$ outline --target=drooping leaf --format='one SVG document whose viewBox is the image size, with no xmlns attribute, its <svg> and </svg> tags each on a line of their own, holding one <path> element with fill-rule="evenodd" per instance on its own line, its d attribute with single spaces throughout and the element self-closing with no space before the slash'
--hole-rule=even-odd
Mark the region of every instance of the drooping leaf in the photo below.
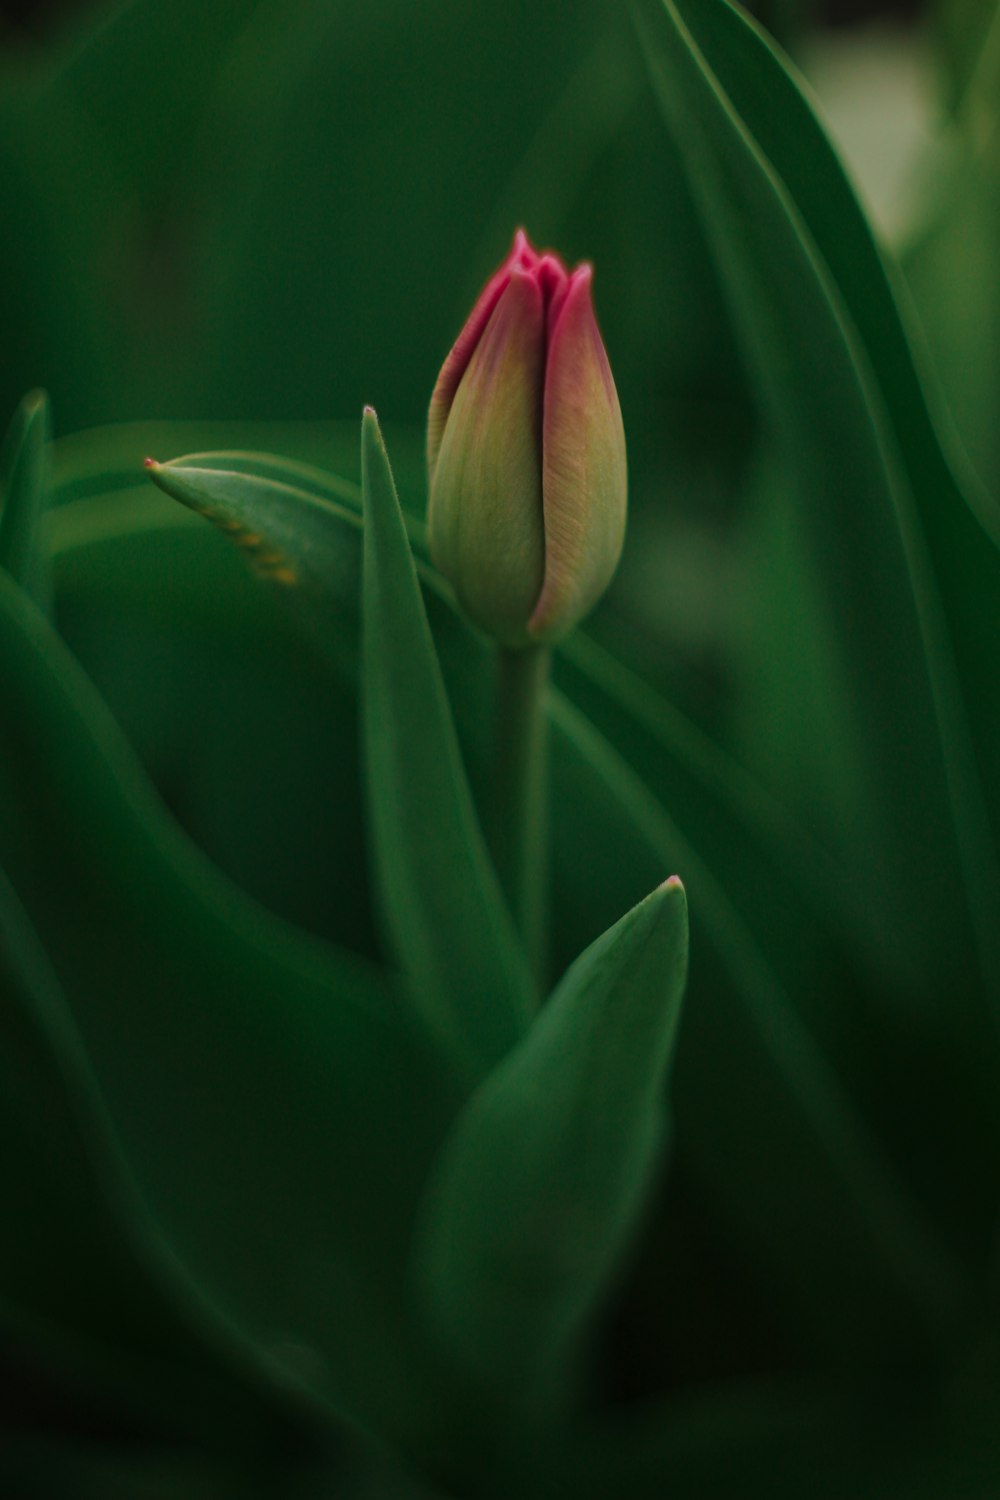
<svg viewBox="0 0 1000 1500">
<path fill-rule="evenodd" d="M 144 485 L 143 462 L 147 456 L 189 454 L 195 467 L 240 468 L 245 464 L 229 461 L 229 456 L 259 455 L 267 474 L 299 485 L 303 468 L 324 473 L 324 494 L 329 484 L 331 496 L 342 489 L 339 475 L 355 486 L 361 478 L 355 421 L 282 422 L 268 421 L 167 422 L 143 421 L 97 427 L 59 437 L 54 444 L 54 482 L 56 503 L 111 495 L 115 491 Z M 389 427 L 394 449 L 399 448 L 396 467 L 408 479 L 421 479 L 425 470 L 422 434 L 412 427 Z M 189 460 L 177 456 L 170 463 L 182 468 Z"/>
<path fill-rule="evenodd" d="M 441 1040 L 472 1075 L 494 1065 L 519 1038 L 530 1014 L 530 985 L 524 956 L 487 852 L 465 774 L 405 527 L 375 413 L 368 409 L 362 426 L 362 484 L 364 508 L 363 691 L 370 816 L 385 921 L 418 1005 Z"/>
<path fill-rule="evenodd" d="M 458 1119 L 432 1177 L 415 1256 L 418 1295 L 430 1326 L 475 1399 L 496 1403 L 492 1418 L 502 1426 L 512 1410 L 525 1414 L 551 1400 L 565 1360 L 621 1256 L 647 1194 L 663 1137 L 666 1077 L 687 969 L 687 910 L 681 881 L 672 876 L 586 950 L 567 973 L 524 1039 L 484 1082 Z"/>
<path fill-rule="evenodd" d="M 361 492 L 358 485 L 313 465 L 259 452 L 227 451 L 191 455 L 162 465 L 147 459 L 147 472 L 162 491 L 216 525 L 242 551 L 255 575 L 278 586 L 310 633 L 341 668 L 352 672 L 358 649 L 357 604 L 360 567 Z M 424 524 L 410 516 L 407 528 L 422 541 Z"/>
<path fill-rule="evenodd" d="M 43 523 L 50 496 L 50 417 L 47 397 L 41 392 L 33 392 L 24 398 L 6 435 L 0 454 L 0 565 L 43 607 L 47 606 L 50 590 L 48 559 L 44 551 Z"/>
<path fill-rule="evenodd" d="M 244 553 L 255 574 L 289 593 L 298 612 L 303 611 L 326 647 L 342 659 L 356 644 L 352 615 L 338 614 L 333 602 L 350 592 L 358 570 L 357 524 L 357 510 L 342 503 L 345 492 L 352 498 L 350 486 L 331 480 L 324 494 L 312 475 L 298 473 L 296 486 L 273 476 L 274 465 L 248 455 L 243 468 L 214 468 L 194 466 L 189 462 L 163 465 L 147 459 L 148 474 L 163 491 L 218 526 Z M 280 472 L 287 474 L 294 466 L 282 465 Z"/>
</svg>

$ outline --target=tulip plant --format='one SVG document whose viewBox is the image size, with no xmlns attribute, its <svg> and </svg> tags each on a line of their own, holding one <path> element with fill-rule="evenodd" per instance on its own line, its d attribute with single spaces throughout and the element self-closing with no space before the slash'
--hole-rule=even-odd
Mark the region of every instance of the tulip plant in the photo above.
<svg viewBox="0 0 1000 1500">
<path fill-rule="evenodd" d="M 881 246 L 788 58 L 731 0 L 636 0 L 627 51 L 698 237 L 691 268 L 712 268 L 713 335 L 727 354 L 717 424 L 683 442 L 656 418 L 654 287 L 676 278 L 666 260 L 642 286 L 609 257 L 572 268 L 521 231 L 477 299 L 434 384 L 426 433 L 389 419 L 283 428 L 285 441 L 246 441 L 238 424 L 120 423 L 53 439 L 49 398 L 37 390 L 20 400 L 0 455 L 0 1323 L 0 1498 L 431 1500 L 435 1497 L 720 1500 L 987 1500 L 1000 1488 L 1000 1331 L 996 1296 L 1000 1179 L 1000 511 L 953 431 L 897 266 Z M 689 481 L 729 507 L 727 715 L 681 708 L 661 580 L 679 577 L 661 515 Z M 453 264 L 447 240 L 409 264 L 408 302 L 421 306 L 420 277 L 482 283 L 490 263 Z M 61 74 L 66 100 L 129 40 L 111 26 Z M 729 427 L 747 432 L 739 465 L 682 465 L 692 447 L 721 452 Z M 637 308 L 622 367 L 602 298 Z M 647 119 L 628 93 L 615 129 Z M 239 94 L 247 51 L 219 86 Z"/>
</svg>

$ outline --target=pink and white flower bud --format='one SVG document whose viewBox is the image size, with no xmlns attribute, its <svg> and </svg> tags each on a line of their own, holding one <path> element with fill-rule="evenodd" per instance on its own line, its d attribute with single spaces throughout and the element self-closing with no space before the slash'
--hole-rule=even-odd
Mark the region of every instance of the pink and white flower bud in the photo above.
<svg viewBox="0 0 1000 1500">
<path fill-rule="evenodd" d="M 555 254 L 538 254 L 519 230 L 510 255 L 484 288 L 439 375 L 431 401 L 428 424 L 430 554 L 474 623 L 510 648 L 555 640 L 567 634 L 595 605 L 615 572 L 624 540 L 627 492 L 625 440 L 618 397 L 591 303 L 591 266 L 583 264 L 570 273 Z"/>
</svg>

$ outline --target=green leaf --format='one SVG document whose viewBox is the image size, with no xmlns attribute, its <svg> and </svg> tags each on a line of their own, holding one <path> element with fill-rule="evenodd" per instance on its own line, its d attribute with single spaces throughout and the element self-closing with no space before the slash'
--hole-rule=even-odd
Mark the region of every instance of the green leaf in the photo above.
<svg viewBox="0 0 1000 1500">
<path fill-rule="evenodd" d="M 778 689 L 798 716 L 831 715 L 816 776 L 837 765 L 841 800 L 829 799 L 826 835 L 844 841 L 857 876 L 864 872 L 886 920 L 896 922 L 940 984 L 954 985 L 954 951 L 936 953 L 917 914 L 926 888 L 961 893 L 952 910 L 953 936 L 1000 994 L 1000 873 L 947 617 L 934 571 L 929 516 L 943 505 L 959 537 L 978 526 L 948 475 L 878 255 L 833 153 L 767 41 L 724 0 L 647 0 L 639 24 L 668 123 L 685 159 L 744 342 L 796 484 L 796 500 L 783 537 L 791 553 L 787 610 L 754 667 L 785 661 Z M 764 559 L 769 591 L 779 563 L 773 552 Z M 982 534 L 971 545 L 987 552 L 991 545 Z M 829 670 L 814 650 L 821 638 Z"/>
<path fill-rule="evenodd" d="M 199 468 L 246 469 L 248 455 L 258 456 L 266 474 L 300 485 L 303 471 L 323 475 L 322 491 L 332 496 L 335 491 L 348 503 L 348 489 L 356 487 L 360 477 L 356 421 L 295 422 L 248 421 L 120 422 L 59 437 L 54 444 L 56 501 L 102 496 L 143 483 L 143 459 L 163 452 L 192 455 L 172 460 L 170 466 L 184 467 L 188 462 Z M 418 482 L 425 473 L 424 434 L 408 427 L 389 428 L 394 447 L 400 449 L 396 469 Z"/>
<path fill-rule="evenodd" d="M 380 971 L 273 918 L 217 873 L 168 818 L 107 709 L 66 649 L 19 590 L 0 576 L 0 673 L 5 696 L 0 721 L 0 857 L 65 993 L 103 1105 L 145 1210 L 159 1227 L 173 1259 L 246 1363 L 325 1411 L 377 1412 L 388 1423 L 402 1423 L 415 1400 L 393 1313 L 420 1183 L 455 1106 L 455 1095 L 429 1050 L 390 997 Z M 65 1243 L 72 1256 L 72 1222 Z"/>
<path fill-rule="evenodd" d="M 565 901 L 579 907 L 591 922 L 603 917 L 586 876 L 597 862 L 614 900 L 628 900 L 635 879 L 650 880 L 666 865 L 682 870 L 691 899 L 695 958 L 672 1089 L 681 1148 L 724 1216 L 737 1229 L 742 1253 L 780 1279 L 781 1303 L 794 1308 L 795 1321 L 828 1348 L 864 1361 L 883 1360 L 903 1348 L 924 1356 L 953 1338 L 967 1316 L 971 1295 L 969 1274 L 933 1230 L 786 993 L 727 892 L 650 788 L 562 693 L 553 692 L 555 775 L 569 807 L 588 806 L 587 827 L 576 816 L 557 818 L 557 870 Z"/>
<path fill-rule="evenodd" d="M 931 372 L 898 268 L 883 254 L 831 144 L 788 73 L 762 36 L 728 7 L 717 7 L 713 26 L 709 6 L 688 18 L 732 99 L 785 184 L 839 288 L 872 368 L 926 538 L 927 567 L 938 583 L 951 641 L 940 641 L 939 715 L 954 714 L 953 747 L 945 746 L 953 778 L 969 777 L 964 796 L 975 796 L 976 763 L 962 765 L 961 722 L 968 717 L 976 734 L 981 791 L 992 801 L 993 830 L 1000 829 L 1000 788 L 992 771 L 1000 754 L 1000 509 L 969 466 Z M 991 144 L 979 154 L 980 169 L 992 161 L 994 181 L 1000 179 L 1000 113 L 996 105 L 1000 66 L 1000 8 L 996 8 L 992 19 L 990 51 L 981 59 L 987 119 L 978 122 Z M 991 259 L 985 265 L 949 269 L 953 280 L 977 286 L 979 321 L 989 326 L 987 303 Z M 950 645 L 962 680 L 964 703 L 949 692 Z M 988 360 L 976 360 L 965 350 L 964 363 L 989 387 Z M 956 212 L 957 232 L 976 244 L 978 233 Z M 954 308 L 955 321 L 968 333 L 977 319 Z M 962 834 L 970 852 L 983 840 L 969 827 Z M 928 655 L 938 648 L 932 627 L 925 626 Z M 984 869 L 989 870 L 990 854 L 983 850 Z M 918 605 L 921 584 L 914 568 Z M 932 598 L 920 607 L 933 610 Z"/>
<path fill-rule="evenodd" d="M 486 849 L 468 785 L 402 515 L 375 413 L 367 410 L 362 424 L 362 483 L 364 507 L 363 691 L 370 816 L 385 920 L 401 964 L 412 985 L 415 1002 L 439 1038 L 473 1077 L 496 1063 L 521 1036 L 531 1011 L 531 990 L 525 959 Z"/>
<path fill-rule="evenodd" d="M 356 595 L 359 552 L 357 533 L 360 526 L 355 491 L 349 484 L 290 463 L 255 455 L 224 455 L 228 468 L 202 467 L 187 459 L 164 465 L 147 458 L 148 474 L 165 493 L 218 526 L 244 553 L 255 575 L 287 592 L 298 613 L 303 614 L 328 652 L 341 661 L 356 648 L 354 609 L 344 614 L 336 602 Z"/>
<path fill-rule="evenodd" d="M 0 1254 L 2 1297 L 0 1321 L 7 1327 L 29 1328 L 33 1336 L 57 1326 L 72 1342 L 77 1363 L 87 1369 L 93 1389 L 108 1385 L 132 1406 L 158 1399 L 161 1412 L 190 1420 L 202 1402 L 221 1399 L 212 1384 L 216 1354 L 183 1287 L 166 1264 L 156 1231 L 137 1203 L 102 1111 L 66 1003 L 52 969 L 6 876 L 0 870 L 0 1192 L 3 1202 Z M 72 1272 L 68 1270 L 67 1236 L 72 1235 Z M 237 1389 L 235 1368 L 229 1375 Z"/>
<path fill-rule="evenodd" d="M 352 675 L 358 650 L 357 624 L 360 569 L 361 493 L 359 485 L 307 463 L 254 451 L 219 451 L 194 454 L 162 464 L 146 459 L 146 471 L 162 491 L 214 524 L 242 551 L 256 576 L 277 586 L 307 630 L 339 668 Z M 412 536 L 423 542 L 424 524 L 410 516 L 406 524 Z"/>
<path fill-rule="evenodd" d="M 47 605 L 50 589 L 42 528 L 50 496 L 50 470 L 49 449 L 51 430 L 48 400 L 44 393 L 35 391 L 25 397 L 16 413 L 0 451 L 0 564 L 40 605 Z"/>
<path fill-rule="evenodd" d="M 432 1179 L 415 1256 L 418 1292 L 431 1328 L 473 1395 L 501 1403 L 493 1418 L 503 1426 L 511 1409 L 523 1412 L 547 1403 L 597 1299 L 613 1273 L 647 1196 L 664 1134 L 664 1084 L 675 1036 L 687 969 L 687 909 L 682 885 L 672 876 L 587 949 L 569 970 L 523 1040 L 482 1085 L 456 1123 Z"/>
</svg>

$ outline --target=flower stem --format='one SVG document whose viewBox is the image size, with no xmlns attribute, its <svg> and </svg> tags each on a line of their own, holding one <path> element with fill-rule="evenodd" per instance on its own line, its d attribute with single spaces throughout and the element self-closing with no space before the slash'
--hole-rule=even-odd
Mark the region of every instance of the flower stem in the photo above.
<svg viewBox="0 0 1000 1500">
<path fill-rule="evenodd" d="M 499 648 L 492 850 L 500 879 L 539 987 L 543 988 L 547 955 L 547 900 L 549 849 L 548 780 L 548 725 L 546 708 L 551 652 L 547 646 L 533 646 L 518 650 Z"/>
</svg>

